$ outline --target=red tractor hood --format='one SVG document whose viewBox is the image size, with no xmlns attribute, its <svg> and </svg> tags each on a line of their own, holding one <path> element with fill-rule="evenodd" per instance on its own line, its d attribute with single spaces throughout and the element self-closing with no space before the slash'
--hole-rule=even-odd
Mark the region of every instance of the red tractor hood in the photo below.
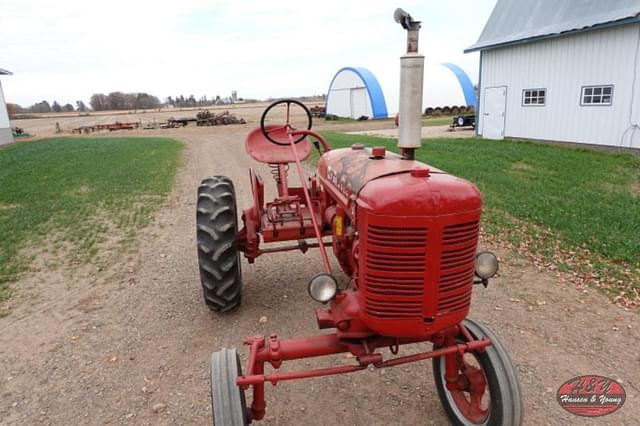
<svg viewBox="0 0 640 426">
<path fill-rule="evenodd" d="M 421 215 L 455 214 L 480 209 L 482 204 L 481 195 L 476 186 L 467 181 L 450 175 L 443 171 L 418 161 L 405 160 L 395 153 L 386 152 L 384 158 L 373 158 L 370 149 L 360 149 L 345 148 L 330 151 L 322 156 L 319 163 L 319 174 L 325 185 L 331 185 L 344 196 L 353 200 L 357 197 L 358 205 L 380 214 L 389 214 L 396 215 L 401 212 L 406 216 Z M 428 171 L 428 174 L 424 172 L 410 173 L 417 170 Z"/>
<path fill-rule="evenodd" d="M 399 173 L 408 172 L 415 169 L 426 169 L 433 173 L 444 173 L 443 171 L 430 167 L 418 161 L 403 160 L 401 156 L 391 152 L 386 152 L 384 158 L 373 159 L 370 148 L 359 149 L 345 148 L 332 150 L 322 156 L 319 163 L 319 174 L 339 188 L 341 193 L 347 196 L 356 195 L 369 182 L 380 177 Z"/>
</svg>

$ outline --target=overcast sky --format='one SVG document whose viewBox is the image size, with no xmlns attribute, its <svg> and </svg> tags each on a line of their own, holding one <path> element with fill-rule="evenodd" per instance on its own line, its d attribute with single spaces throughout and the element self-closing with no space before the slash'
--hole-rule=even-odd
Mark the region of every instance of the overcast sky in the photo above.
<svg viewBox="0 0 640 426">
<path fill-rule="evenodd" d="M 241 97 L 260 98 L 307 95 L 325 93 L 335 72 L 344 66 L 364 66 L 377 75 L 384 89 L 386 80 L 398 80 L 399 68 L 398 58 L 405 48 L 405 33 L 392 19 L 394 7 L 402 7 L 423 23 L 420 49 L 429 64 L 449 62 L 461 65 L 477 83 L 478 54 L 463 55 L 462 50 L 477 40 L 497 0 L 459 0 L 452 2 L 437 0 L 408 0 L 395 4 L 389 1 L 339 0 L 304 1 L 298 0 L 183 0 L 179 1 L 115 0 L 104 1 L 90 0 L 3 0 L 0 12 L 0 67 L 14 72 L 14 76 L 3 77 L 3 86 L 7 101 L 27 106 L 44 99 L 64 104 L 82 100 L 87 102 L 92 93 L 117 91 L 148 92 L 164 100 L 168 95 L 227 96 L 235 89 Z"/>
</svg>

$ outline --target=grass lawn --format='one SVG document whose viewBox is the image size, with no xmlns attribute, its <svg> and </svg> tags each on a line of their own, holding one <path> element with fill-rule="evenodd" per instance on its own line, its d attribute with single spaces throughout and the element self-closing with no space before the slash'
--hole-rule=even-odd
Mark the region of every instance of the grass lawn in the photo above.
<svg viewBox="0 0 640 426">
<path fill-rule="evenodd" d="M 436 126 L 449 125 L 451 124 L 453 120 L 453 116 L 444 116 L 442 117 L 423 117 L 422 120 L 422 126 L 430 127 L 431 126 Z"/>
<path fill-rule="evenodd" d="M 485 231 L 517 245 L 522 245 L 556 263 L 559 269 L 581 273 L 594 273 L 609 283 L 602 285 L 618 295 L 625 291 L 627 296 L 640 295 L 640 186 L 640 157 L 624 154 L 612 154 L 597 151 L 518 141 L 494 141 L 478 139 L 423 139 L 422 149 L 417 151 L 417 159 L 474 182 L 484 194 L 485 212 L 483 220 Z M 333 147 L 345 147 L 357 142 L 368 146 L 381 145 L 391 150 L 397 151 L 395 140 L 382 138 L 326 132 L 326 136 Z"/>
<path fill-rule="evenodd" d="M 447 116 L 431 117 L 422 116 L 422 126 L 430 127 L 431 126 L 436 126 L 451 125 L 454 116 Z M 323 123 L 327 123 L 334 122 L 338 123 L 351 122 L 356 122 L 358 121 L 350 118 L 338 117 L 334 119 L 326 121 L 323 119 L 314 118 L 314 124 L 318 120 Z M 376 119 L 373 121 L 378 122 L 385 121 L 389 123 L 389 127 L 395 127 L 395 121 L 392 117 L 388 119 Z"/>
<path fill-rule="evenodd" d="M 0 150 L 0 265 L 0 302 L 9 294 L 8 283 L 17 279 L 32 262 L 34 257 L 44 252 L 70 265 L 86 262 L 96 257 L 99 243 L 115 236 L 120 244 L 129 241 L 139 229 L 150 221 L 151 215 L 171 189 L 182 146 L 178 141 L 162 138 L 55 138 L 35 142 L 19 143 Z"/>
</svg>

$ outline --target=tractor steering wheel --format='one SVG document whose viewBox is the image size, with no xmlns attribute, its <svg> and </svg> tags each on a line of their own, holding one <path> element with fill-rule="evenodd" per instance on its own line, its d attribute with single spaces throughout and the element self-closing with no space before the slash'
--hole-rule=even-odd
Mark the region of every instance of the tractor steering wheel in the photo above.
<svg viewBox="0 0 640 426">
<path fill-rule="evenodd" d="M 307 107 L 302 103 L 296 100 L 290 99 L 283 99 L 273 103 L 266 108 L 261 117 L 260 124 L 261 131 L 266 138 L 271 142 L 277 145 L 284 146 L 290 145 L 288 134 L 297 130 L 298 129 L 291 124 L 291 105 L 295 105 L 299 107 L 305 112 L 307 121 L 306 126 L 306 130 L 310 130 L 312 126 L 312 118 L 311 113 Z M 286 121 L 284 125 L 275 125 L 264 124 L 270 111 L 275 107 L 282 104 L 286 104 Z M 302 135 L 293 141 L 296 144 L 302 141 L 307 135 Z M 278 136 L 275 135 L 277 132 Z"/>
</svg>

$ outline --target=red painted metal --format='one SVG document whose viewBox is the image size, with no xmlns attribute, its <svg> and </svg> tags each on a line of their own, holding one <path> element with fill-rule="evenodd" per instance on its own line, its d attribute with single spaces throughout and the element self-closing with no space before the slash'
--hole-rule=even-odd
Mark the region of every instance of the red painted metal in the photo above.
<svg viewBox="0 0 640 426">
<path fill-rule="evenodd" d="M 294 155 L 294 158 L 298 174 L 304 191 L 303 192 L 308 208 L 312 208 L 313 204 L 306 186 L 306 175 L 303 170 L 301 165 L 301 161 L 297 151 L 296 144 L 294 141 L 294 137 L 290 134 L 289 136 L 290 146 Z M 316 216 L 312 213 L 310 216 L 316 238 L 318 242 L 324 268 L 326 273 L 331 274 L 332 270 L 322 239 L 322 237 Z"/>
<path fill-rule="evenodd" d="M 295 161 L 294 153 L 290 146 L 286 145 L 277 145 L 269 141 L 264 135 L 259 127 L 250 132 L 245 139 L 245 150 L 252 158 L 259 162 L 271 164 L 278 164 L 291 163 Z M 306 139 L 295 145 L 300 159 L 305 160 L 310 154 L 313 147 L 311 143 Z M 288 140 L 288 131 L 286 126 L 268 125 L 266 128 L 270 130 L 270 135 L 279 139 Z"/>
<path fill-rule="evenodd" d="M 344 374 L 359 371 L 367 368 L 367 365 L 351 365 L 347 366 L 335 367 L 321 369 L 268 374 L 258 374 L 250 376 L 244 376 L 237 379 L 236 383 L 240 386 L 249 386 L 269 382 L 274 385 L 281 381 L 295 380 L 300 379 L 313 378 L 325 376 Z"/>
<path fill-rule="evenodd" d="M 307 138 L 311 137 L 318 140 L 325 152 L 331 149 L 328 144 L 318 133 L 310 131 L 297 131 L 287 124 L 282 126 L 272 125 L 265 126 L 271 137 L 276 137 L 280 140 L 289 140 L 293 136 L 297 140 L 304 137 L 298 144 L 279 145 L 270 142 L 259 128 L 252 130 L 245 140 L 245 149 L 256 160 L 269 163 L 278 191 L 278 197 L 271 202 L 264 203 L 264 185 L 262 180 L 252 169 L 249 174 L 254 201 L 253 206 L 243 211 L 242 218 L 245 226 L 239 231 L 237 238 L 237 246 L 251 264 L 260 255 L 280 251 L 299 249 L 303 252 L 312 247 L 323 248 L 325 243 L 308 243 L 305 239 L 331 236 L 330 222 L 325 222 L 326 214 L 335 202 L 323 191 L 317 177 L 312 177 L 308 186 L 304 174 L 298 173 L 303 178 L 301 187 L 290 186 L 288 179 L 289 163 L 303 160 L 309 156 L 312 146 Z M 298 245 L 285 248 L 260 248 L 260 241 L 266 243 L 290 241 L 298 241 Z M 329 266 L 328 257 L 324 253 L 322 262 Z M 300 169 L 300 164 L 296 163 L 296 167 Z"/>
<path fill-rule="evenodd" d="M 386 151 L 384 147 L 373 147 L 371 150 L 371 154 L 373 158 L 380 159 L 385 157 Z"/>
<path fill-rule="evenodd" d="M 367 149 L 357 145 L 351 148 L 332 150 L 322 136 L 309 130 L 294 130 L 287 124 L 283 126 L 268 126 L 269 134 L 290 142 L 286 145 L 272 144 L 258 128 L 251 132 L 245 142 L 248 153 L 257 160 L 271 164 L 278 192 L 277 199 L 265 203 L 263 180 L 252 170 L 250 176 L 254 203 L 242 213 L 244 225 L 237 237 L 238 247 L 252 263 L 259 255 L 288 250 L 306 250 L 312 247 L 320 248 L 324 269 L 329 273 L 331 269 L 324 246 L 330 244 L 342 269 L 351 279 L 351 289 L 339 292 L 326 308 L 315 311 L 319 329 L 335 329 L 334 333 L 310 337 L 280 340 L 275 336 L 250 338 L 245 343 L 251 347 L 245 376 L 238 377 L 237 384 L 244 389 L 253 388 L 252 420 L 260 420 L 266 412 L 265 383 L 351 373 L 371 366 L 383 368 L 444 356 L 446 386 L 450 391 L 472 393 L 475 400 L 486 392 L 481 379 L 473 369 L 460 361 L 464 353 L 484 351 L 491 341 L 487 339 L 477 340 L 461 324 L 469 311 L 482 202 L 480 194 L 475 185 L 420 162 L 406 159 L 383 148 Z M 285 361 L 330 355 L 347 352 L 355 356 L 356 364 L 307 371 L 265 372 L 265 363 L 278 370 Z M 420 342 L 433 342 L 434 350 L 385 360 L 377 349 L 387 347 L 395 354 L 401 346 Z M 316 139 L 322 147 L 317 176 L 306 178 L 301 162 L 311 151 L 310 139 Z M 289 186 L 288 168 L 294 162 L 302 186 Z M 261 243 L 293 241 L 297 244 L 260 248 Z M 471 412 L 482 413 L 477 403 L 472 403 Z M 295 144 L 302 135 L 307 138 Z"/>
<path fill-rule="evenodd" d="M 323 153 L 326 153 L 331 150 L 330 146 L 324 138 L 319 134 L 313 131 L 309 130 L 295 130 L 290 134 L 294 137 L 301 135 L 310 136 L 317 140 L 322 145 L 323 149 Z"/>
<path fill-rule="evenodd" d="M 479 340 L 473 339 L 463 343 L 458 342 L 434 350 L 396 358 L 384 361 L 381 353 L 373 351 L 382 347 L 395 347 L 396 352 L 400 346 L 425 341 L 439 342 L 444 341 L 451 342 L 464 326 L 460 324 L 444 330 L 440 334 L 418 339 L 407 338 L 401 339 L 382 336 L 375 336 L 357 341 L 342 338 L 340 333 L 285 340 L 278 340 L 274 334 L 269 339 L 259 336 L 248 339 L 244 342 L 251 347 L 245 376 L 237 377 L 236 384 L 244 389 L 253 386 L 253 401 L 251 407 L 252 420 L 259 420 L 263 418 L 266 408 L 264 393 L 265 382 L 276 386 L 277 382 L 351 373 L 365 369 L 369 366 L 384 368 L 445 356 L 447 360 L 447 373 L 450 366 L 453 371 L 450 382 L 457 384 L 455 390 L 470 391 L 473 395 L 471 409 L 477 411 L 476 399 L 484 394 L 484 384 L 475 371 L 457 361 L 464 353 L 483 350 L 492 343 L 486 338 Z M 310 370 L 265 374 L 264 366 L 267 362 L 275 369 L 280 368 L 284 361 L 324 356 L 344 352 L 349 352 L 355 355 L 357 364 Z M 451 356 L 455 360 L 449 366 L 448 360 Z"/>
</svg>

